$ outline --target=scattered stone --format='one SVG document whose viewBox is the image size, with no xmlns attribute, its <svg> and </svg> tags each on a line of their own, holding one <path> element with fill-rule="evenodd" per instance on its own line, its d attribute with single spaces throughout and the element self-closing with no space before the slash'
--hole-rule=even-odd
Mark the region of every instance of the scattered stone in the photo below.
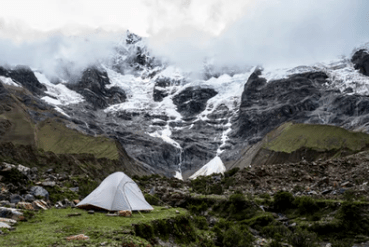
<svg viewBox="0 0 369 247">
<path fill-rule="evenodd" d="M 298 225 L 295 223 L 290 224 L 288 227 L 290 228 L 294 228 Z"/>
<path fill-rule="evenodd" d="M 332 189 L 327 189 L 323 191 L 322 190 L 321 194 L 324 195 L 328 194 L 332 192 Z"/>
<path fill-rule="evenodd" d="M 155 195 L 155 187 L 152 187 L 150 190 L 149 194 L 151 195 Z"/>
<path fill-rule="evenodd" d="M 353 187 L 353 184 L 349 181 L 343 183 L 342 182 L 341 187 Z"/>
<path fill-rule="evenodd" d="M 56 182 L 52 181 L 45 181 L 41 183 L 43 186 L 48 187 L 54 187 L 56 184 Z"/>
<path fill-rule="evenodd" d="M 306 194 L 311 195 L 316 195 L 319 194 L 315 191 L 310 191 Z"/>
<path fill-rule="evenodd" d="M 49 168 L 51 169 L 46 170 L 46 173 L 50 173 L 53 172 L 53 168 Z"/>
<path fill-rule="evenodd" d="M 70 241 L 77 240 L 89 240 L 89 237 L 88 236 L 83 234 L 78 234 L 80 235 L 69 236 L 71 237 L 66 237 L 66 240 Z"/>
<path fill-rule="evenodd" d="M 88 210 L 88 214 L 94 214 L 94 210 Z"/>
<path fill-rule="evenodd" d="M 64 198 L 64 200 L 62 202 L 65 207 L 69 207 L 74 206 L 74 203 L 70 201 L 66 198 Z"/>
<path fill-rule="evenodd" d="M 56 202 L 55 207 L 58 208 L 63 208 L 64 206 L 61 201 L 57 201 L 59 202 Z"/>
<path fill-rule="evenodd" d="M 32 167 L 31 169 L 31 173 L 36 174 L 38 173 L 38 168 L 36 167 Z"/>
<path fill-rule="evenodd" d="M 345 189 L 339 189 L 338 193 L 341 194 L 342 194 L 347 190 Z"/>
<path fill-rule="evenodd" d="M 76 193 L 79 192 L 79 187 L 71 187 L 73 188 L 69 188 L 69 190 Z"/>
<path fill-rule="evenodd" d="M 332 247 L 332 244 L 330 243 L 328 243 L 324 246 L 327 247 Z"/>
<path fill-rule="evenodd" d="M 176 214 L 180 214 L 180 213 L 177 209 L 175 212 Z"/>
<path fill-rule="evenodd" d="M 118 216 L 127 217 L 131 217 L 132 216 L 132 212 L 128 210 L 120 210 L 122 211 L 118 211 Z"/>
</svg>

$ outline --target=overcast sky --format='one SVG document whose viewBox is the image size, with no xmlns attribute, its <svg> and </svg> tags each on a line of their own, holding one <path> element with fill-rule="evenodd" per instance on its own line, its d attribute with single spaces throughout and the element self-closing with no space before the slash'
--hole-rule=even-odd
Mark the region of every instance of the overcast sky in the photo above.
<svg viewBox="0 0 369 247">
<path fill-rule="evenodd" d="M 155 55 L 164 56 L 181 66 L 191 69 L 201 65 L 204 57 L 214 57 L 220 65 L 240 65 L 262 64 L 268 66 L 306 64 L 334 58 L 340 55 L 349 55 L 352 49 L 369 41 L 369 1 L 365 0 L 107 0 L 101 1 L 79 0 L 2 0 L 0 11 L 0 63 L 20 63 L 42 68 L 54 66 L 51 59 L 64 57 L 75 61 L 83 66 L 90 61 L 106 54 L 115 40 L 127 29 L 140 35 L 149 37 L 150 45 Z M 82 41 L 87 35 L 90 41 L 88 46 Z"/>
</svg>

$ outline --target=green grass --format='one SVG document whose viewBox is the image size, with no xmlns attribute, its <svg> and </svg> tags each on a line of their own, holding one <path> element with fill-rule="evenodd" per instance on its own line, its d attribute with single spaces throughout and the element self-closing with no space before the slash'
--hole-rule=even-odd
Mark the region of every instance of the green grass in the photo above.
<svg viewBox="0 0 369 247">
<path fill-rule="evenodd" d="M 117 246 L 122 243 L 122 238 L 130 239 L 134 242 L 141 241 L 147 243 L 143 239 L 127 234 L 127 230 L 132 230 L 132 224 L 149 224 L 152 220 L 165 219 L 186 215 L 187 210 L 179 208 L 163 209 L 163 207 L 154 207 L 154 210 L 149 213 L 141 213 L 134 212 L 132 217 L 111 217 L 107 216 L 103 213 L 88 214 L 85 210 L 77 209 L 52 209 L 45 211 L 39 211 L 32 219 L 27 222 L 21 222 L 16 226 L 16 230 L 0 238 L 0 246 L 51 246 L 55 244 L 58 246 L 72 246 L 84 244 L 96 246 L 103 242 L 108 242 L 107 246 Z M 66 237 L 79 234 L 84 234 L 90 237 L 90 240 L 82 241 L 66 241 Z M 81 216 L 73 217 L 66 217 L 72 213 L 81 213 Z M 181 213 L 179 215 L 174 212 L 177 210 Z"/>
<path fill-rule="evenodd" d="M 14 144 L 31 145 L 35 145 L 34 130 L 34 126 L 32 122 L 28 118 L 26 112 L 22 108 L 18 107 L 13 107 L 15 108 L 11 111 L 1 115 L 1 119 L 6 119 L 10 121 L 12 125 L 9 131 L 8 130 L 1 139 L 2 142 L 11 142 Z"/>
<path fill-rule="evenodd" d="M 47 121 L 42 123 L 38 128 L 38 147 L 46 151 L 51 151 L 57 154 L 73 153 L 77 154 L 82 153 L 94 154 L 98 158 L 118 159 L 119 155 L 118 150 L 114 141 L 105 137 L 96 137 L 85 135 L 75 130 L 70 129 L 66 127 L 61 123 L 50 120 Z"/>
<path fill-rule="evenodd" d="M 281 126 L 267 135 L 267 141 L 264 145 L 264 148 L 274 151 L 290 153 L 301 148 L 307 148 L 319 151 L 325 151 L 336 150 L 346 148 L 352 151 L 361 151 L 369 142 L 369 135 L 364 133 L 349 131 L 338 127 L 327 125 L 301 124 L 286 123 Z"/>
</svg>

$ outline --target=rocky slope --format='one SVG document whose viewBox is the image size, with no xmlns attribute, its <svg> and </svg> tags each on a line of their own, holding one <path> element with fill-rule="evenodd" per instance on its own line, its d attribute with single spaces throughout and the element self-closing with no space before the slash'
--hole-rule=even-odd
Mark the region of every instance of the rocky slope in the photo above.
<svg viewBox="0 0 369 247">
<path fill-rule="evenodd" d="M 120 150 L 126 150 L 127 154 L 134 159 L 139 169 L 148 173 L 153 172 L 180 178 L 187 178 L 218 155 L 227 166 L 231 166 L 245 155 L 244 149 L 259 149 L 253 145 L 260 142 L 266 134 L 286 122 L 313 124 L 335 125 L 350 130 L 368 132 L 367 120 L 369 111 L 368 90 L 369 81 L 368 72 L 368 52 L 364 49 L 356 51 L 351 59 L 344 58 L 331 63 L 270 71 L 254 68 L 239 72 L 210 73 L 209 69 L 204 71 L 204 79 L 194 79 L 179 69 L 166 64 L 151 56 L 145 45 L 145 40 L 128 32 L 125 37 L 116 47 L 116 52 L 108 60 L 85 69 L 80 76 L 72 76 L 50 80 L 40 71 L 33 71 L 26 67 L 0 68 L 0 74 L 3 111 L 1 121 L 2 142 L 11 142 L 15 144 L 27 144 L 58 153 L 78 150 L 79 147 L 61 148 L 66 141 L 60 134 L 48 139 L 55 122 L 89 136 L 98 136 L 114 140 Z M 85 149 L 79 151 L 100 155 L 95 152 L 105 152 L 100 148 Z M 96 143 L 87 141 L 79 144 L 87 147 Z M 58 139 L 50 145 L 44 143 L 54 138 Z"/>
</svg>

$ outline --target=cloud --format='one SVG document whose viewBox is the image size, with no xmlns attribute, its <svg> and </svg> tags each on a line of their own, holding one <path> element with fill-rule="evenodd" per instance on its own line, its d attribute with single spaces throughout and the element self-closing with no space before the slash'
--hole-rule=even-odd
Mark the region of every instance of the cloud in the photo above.
<svg viewBox="0 0 369 247">
<path fill-rule="evenodd" d="M 112 55 L 113 49 L 121 37 L 121 33 L 95 32 L 88 32 L 88 34 L 75 36 L 67 36 L 59 32 L 49 32 L 45 33 L 33 32 L 29 32 L 33 35 L 38 37 L 36 38 L 27 40 L 15 41 L 9 38 L 0 38 L 0 65 L 8 65 L 12 66 L 19 65 L 26 65 L 42 71 L 50 78 L 63 76 L 66 72 L 70 75 L 76 75 L 87 67 L 105 59 Z"/>
<path fill-rule="evenodd" d="M 256 65 L 267 67 L 281 67 L 307 64 L 332 59 L 340 55 L 349 55 L 353 48 L 369 40 L 369 18 L 368 14 L 369 2 L 365 0 L 236 0 L 231 2 L 226 0 L 133 0 L 121 1 L 109 0 L 98 2 L 83 0 L 50 1 L 42 0 L 29 1 L 23 0 L 15 0 L 5 4 L 0 10 L 0 58 L 0 64 L 23 64 L 42 70 L 51 76 L 59 75 L 65 66 L 69 66 L 77 71 L 108 57 L 113 51 L 113 47 L 122 37 L 127 28 L 136 33 L 148 35 L 149 46 L 155 56 L 162 57 L 190 71 L 201 70 L 205 58 L 213 58 L 217 67 L 230 66 L 246 67 Z"/>
<path fill-rule="evenodd" d="M 369 7 L 369 2 L 365 0 L 285 0 L 261 0 L 257 2 L 251 2 L 245 15 L 229 23 L 217 36 L 211 35 L 200 26 L 188 25 L 178 26 L 161 30 L 150 37 L 151 45 L 158 56 L 169 57 L 171 61 L 186 67 L 191 70 L 200 65 L 205 57 L 214 57 L 218 66 L 244 66 L 260 64 L 266 66 L 290 66 L 313 63 L 325 60 L 333 59 L 340 55 L 349 55 L 353 48 L 369 40 L 369 17 L 367 11 Z"/>
</svg>

